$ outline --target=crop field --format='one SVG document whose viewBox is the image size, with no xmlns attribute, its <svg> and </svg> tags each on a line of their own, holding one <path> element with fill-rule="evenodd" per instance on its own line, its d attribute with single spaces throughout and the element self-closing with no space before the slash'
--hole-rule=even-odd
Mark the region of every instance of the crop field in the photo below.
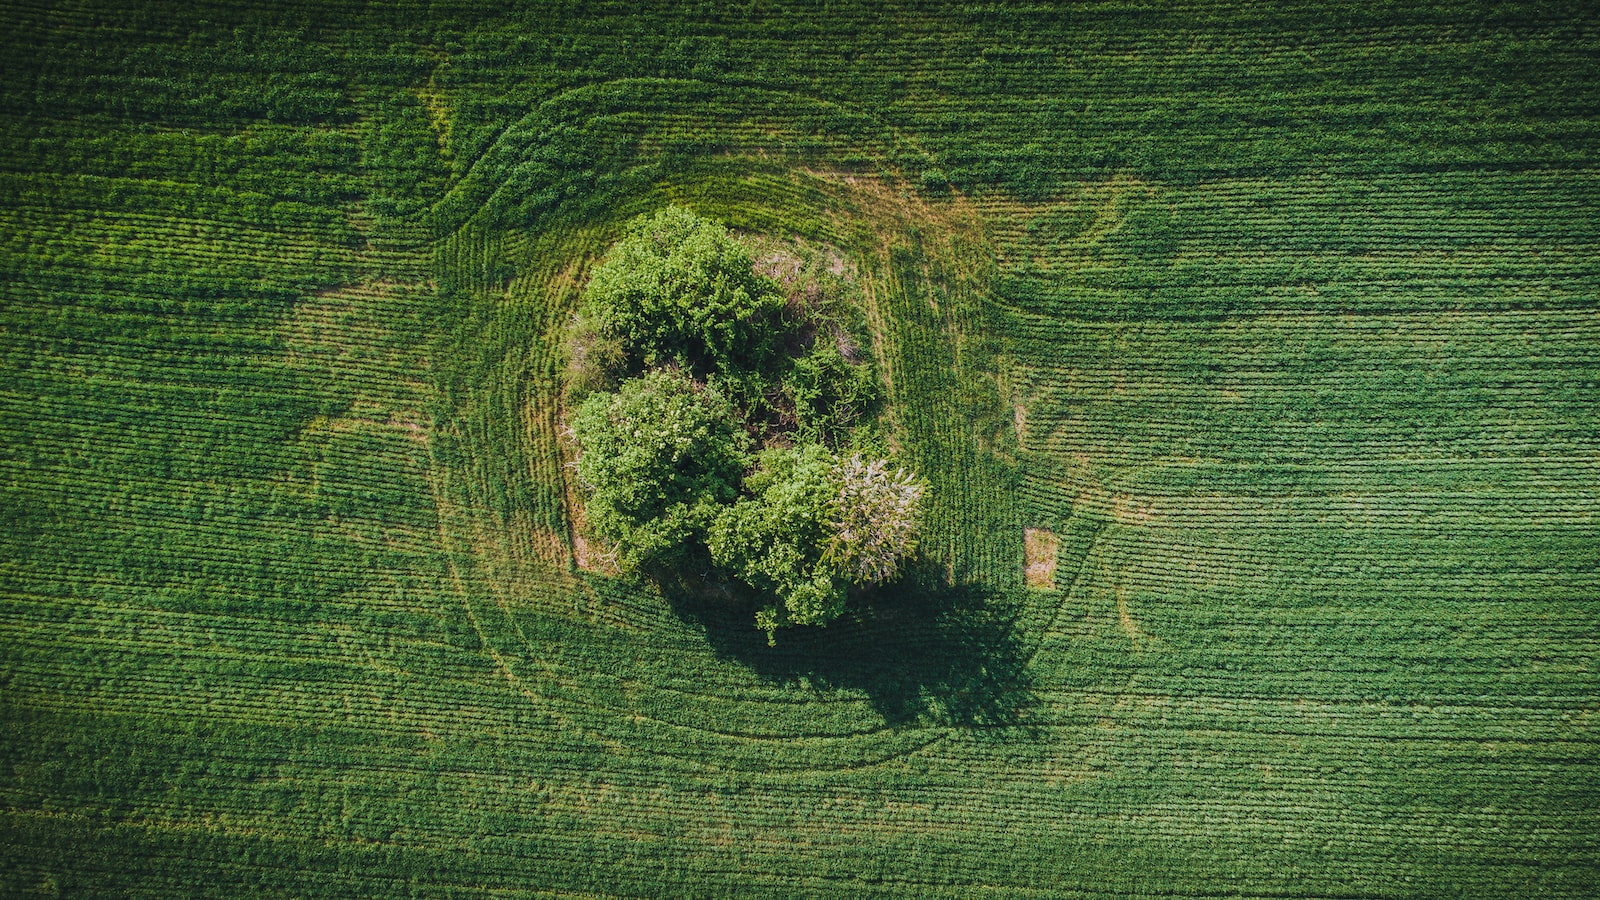
<svg viewBox="0 0 1600 900">
<path fill-rule="evenodd" d="M 1600 16 L 1591 2 L 693 3 L 0 1 L 0 895 L 94 897 L 1600 897 Z M 888 435 L 930 485 L 919 567 L 825 628 L 793 627 L 771 648 L 744 608 L 613 574 L 585 531 L 566 424 L 567 333 L 588 273 L 635 215 L 680 204 L 757 240 L 822 248 L 856 285 L 885 386 Z"/>
</svg>

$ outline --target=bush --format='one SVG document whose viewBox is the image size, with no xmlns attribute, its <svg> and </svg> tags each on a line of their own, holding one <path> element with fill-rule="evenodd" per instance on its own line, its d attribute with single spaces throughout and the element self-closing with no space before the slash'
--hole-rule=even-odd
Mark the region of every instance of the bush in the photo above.
<svg viewBox="0 0 1600 900">
<path fill-rule="evenodd" d="M 888 461 L 854 455 L 836 466 L 834 473 L 837 491 L 830 509 L 830 539 L 824 555 L 840 575 L 857 584 L 876 584 L 891 580 L 898 572 L 899 564 L 913 552 L 917 544 L 925 485 L 913 474 L 898 468 L 891 472 Z"/>
<path fill-rule="evenodd" d="M 826 334 L 819 334 L 813 346 L 804 354 L 796 358 L 783 380 L 784 391 L 792 399 L 797 434 L 801 440 L 821 442 L 836 446 L 860 423 L 866 411 L 874 406 L 880 394 L 876 369 L 868 362 L 853 363 L 846 359 L 836 339 Z"/>
<path fill-rule="evenodd" d="M 584 315 L 598 323 L 601 330 L 628 347 L 635 369 L 677 363 L 700 375 L 718 373 L 726 375 L 763 370 L 770 362 L 784 327 L 780 317 L 786 301 L 774 281 L 755 272 L 749 251 L 722 226 L 681 208 L 669 207 L 652 216 L 638 218 L 595 270 L 584 294 Z"/>
<path fill-rule="evenodd" d="M 579 447 L 576 472 L 588 495 L 586 510 L 591 529 L 615 546 L 618 566 L 628 572 L 681 560 L 703 544 L 706 531 L 723 506 L 736 500 L 747 461 L 748 436 L 739 428 L 730 403 L 714 389 L 699 387 L 683 372 L 657 370 L 623 383 L 616 393 L 593 393 L 577 410 L 570 425 Z"/>
<path fill-rule="evenodd" d="M 789 624 L 825 624 L 842 614 L 849 586 L 883 583 L 897 575 L 900 562 L 915 550 L 923 486 L 915 477 L 881 459 L 864 460 L 859 454 L 843 461 L 816 444 L 762 452 L 757 471 L 746 480 L 746 497 L 719 513 L 707 538 L 713 561 L 757 589 L 771 592 L 780 603 L 762 610 L 757 621 L 771 639 L 776 628 Z"/>
<path fill-rule="evenodd" d="M 745 482 L 748 496 L 721 512 L 711 530 L 709 544 L 713 561 L 757 589 L 773 593 L 780 604 L 764 610 L 760 622 L 771 637 L 773 630 L 783 624 L 824 624 L 842 613 L 848 584 L 823 564 L 823 551 L 829 542 L 828 519 L 838 491 L 834 476 L 835 460 L 822 446 L 811 446 L 771 450 L 761 453 L 759 469 Z"/>
<path fill-rule="evenodd" d="M 603 333 L 592 320 L 580 317 L 573 324 L 567 347 L 568 357 L 565 380 L 568 403 L 579 403 L 590 394 L 599 391 L 612 390 L 617 387 L 617 374 L 624 368 L 628 352 L 619 340 Z"/>
</svg>

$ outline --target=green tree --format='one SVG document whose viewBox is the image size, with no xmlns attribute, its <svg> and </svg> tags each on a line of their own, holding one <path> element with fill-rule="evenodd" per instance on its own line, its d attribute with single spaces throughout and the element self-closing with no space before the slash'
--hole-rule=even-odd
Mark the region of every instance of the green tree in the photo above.
<svg viewBox="0 0 1600 900">
<path fill-rule="evenodd" d="M 771 593 L 778 602 L 760 610 L 756 620 L 772 641 L 777 628 L 791 624 L 823 625 L 842 614 L 849 588 L 886 582 L 897 574 L 900 563 L 915 549 L 923 485 L 918 479 L 901 469 L 890 470 L 888 461 L 854 456 L 841 461 L 822 446 L 814 445 L 765 451 L 760 456 L 757 471 L 746 480 L 746 496 L 722 511 L 711 526 L 708 541 L 713 561 L 757 589 Z"/>
<path fill-rule="evenodd" d="M 786 300 L 773 280 L 755 273 L 750 251 L 721 225 L 679 207 L 670 207 L 636 220 L 594 271 L 584 294 L 584 316 L 598 323 L 601 332 L 623 343 L 637 366 L 651 367 L 676 362 L 700 374 L 720 373 L 730 375 L 762 370 L 772 360 L 783 326 L 781 316 Z"/>
<path fill-rule="evenodd" d="M 595 393 L 582 403 L 570 422 L 579 450 L 575 471 L 588 496 L 585 510 L 592 530 L 615 546 L 618 565 L 625 571 L 670 564 L 698 545 L 723 506 L 739 497 L 741 479 L 748 462 L 748 437 L 739 426 L 730 403 L 715 389 L 696 385 L 685 372 L 657 370 L 624 382 L 615 393 Z"/>
<path fill-rule="evenodd" d="M 788 624 L 826 624 L 844 610 L 848 582 L 836 576 L 821 558 L 830 538 L 828 519 L 839 488 L 834 478 L 835 458 L 820 445 L 770 450 L 761 454 L 759 468 L 745 483 L 749 495 L 721 512 L 711 529 L 708 541 L 713 561 L 755 588 L 773 594 L 779 603 L 762 609 L 757 622 L 771 637 L 777 627 Z"/>
</svg>

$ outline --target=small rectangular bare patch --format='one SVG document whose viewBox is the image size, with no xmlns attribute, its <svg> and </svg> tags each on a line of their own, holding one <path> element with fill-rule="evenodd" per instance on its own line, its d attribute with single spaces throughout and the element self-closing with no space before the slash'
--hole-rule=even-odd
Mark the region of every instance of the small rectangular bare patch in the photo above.
<svg viewBox="0 0 1600 900">
<path fill-rule="evenodd" d="M 1025 556 L 1025 578 L 1027 587 L 1049 589 L 1055 587 L 1055 575 L 1059 542 L 1058 536 L 1052 531 L 1036 528 L 1024 528 Z"/>
</svg>

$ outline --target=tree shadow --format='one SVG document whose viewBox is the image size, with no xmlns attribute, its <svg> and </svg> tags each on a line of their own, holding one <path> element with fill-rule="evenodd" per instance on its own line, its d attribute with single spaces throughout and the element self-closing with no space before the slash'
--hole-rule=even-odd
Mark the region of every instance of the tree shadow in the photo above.
<svg viewBox="0 0 1600 900">
<path fill-rule="evenodd" d="M 778 631 L 776 646 L 768 646 L 765 634 L 753 625 L 758 599 L 738 586 L 719 582 L 685 583 L 660 582 L 663 593 L 679 616 L 702 626 L 716 655 L 738 662 L 769 682 L 861 691 L 890 725 L 919 722 L 975 729 L 1028 729 L 1036 700 L 1027 651 L 1016 626 L 1018 603 L 982 585 L 949 585 L 942 567 L 926 562 L 917 564 L 896 582 L 852 598 L 848 613 L 824 627 L 791 627 Z"/>
</svg>

